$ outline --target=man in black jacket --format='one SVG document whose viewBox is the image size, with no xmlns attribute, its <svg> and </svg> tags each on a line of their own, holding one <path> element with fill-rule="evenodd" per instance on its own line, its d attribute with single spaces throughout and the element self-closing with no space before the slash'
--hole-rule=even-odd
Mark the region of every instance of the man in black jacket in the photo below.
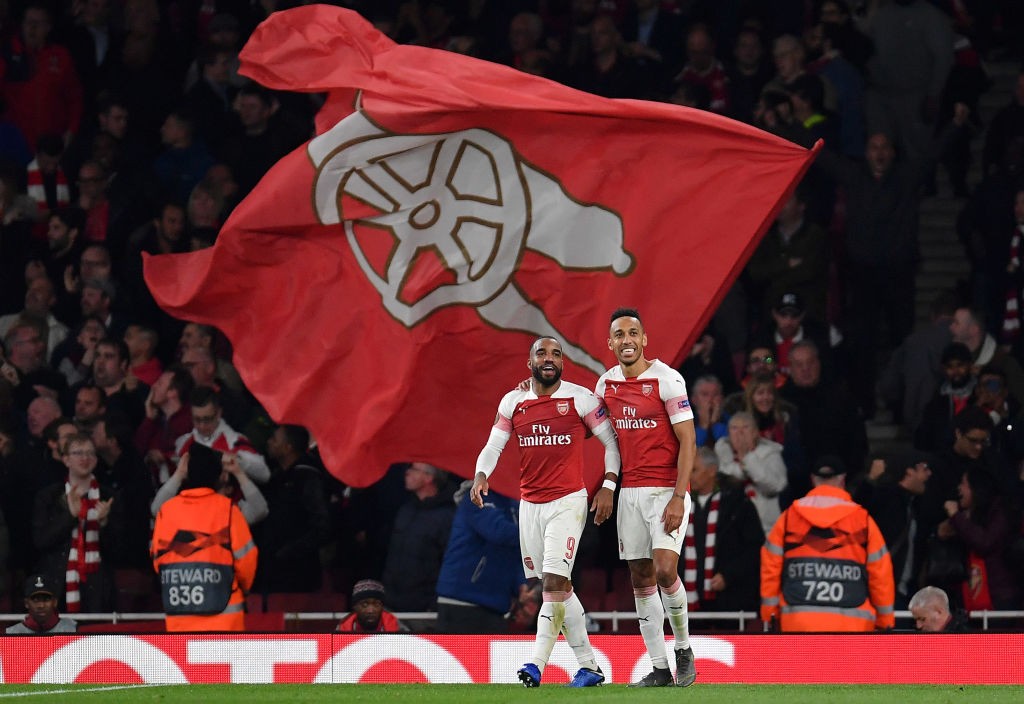
<svg viewBox="0 0 1024 704">
<path fill-rule="evenodd" d="M 309 432 L 300 426 L 282 425 L 275 429 L 267 444 L 268 455 L 278 467 L 264 489 L 269 509 L 268 517 L 258 526 L 257 542 L 260 552 L 256 588 L 263 592 L 314 592 L 321 586 L 320 546 L 329 539 L 329 520 L 323 473 L 308 454 Z"/>
<path fill-rule="evenodd" d="M 854 500 L 866 508 L 881 530 L 892 559 L 896 588 L 895 609 L 902 610 L 907 609 L 910 597 L 918 587 L 918 577 L 926 550 L 926 542 L 941 517 L 929 514 L 924 508 L 922 498 L 932 473 L 929 455 L 913 451 L 872 463 L 867 479 L 855 491 Z"/>
<path fill-rule="evenodd" d="M 691 494 L 694 498 L 691 520 L 687 527 L 681 573 L 687 593 L 688 609 L 707 611 L 756 611 L 759 605 L 760 553 L 765 537 L 756 509 L 741 487 L 718 475 L 718 458 L 713 449 L 698 448 L 690 483 Z M 730 623 L 726 627 L 731 628 L 735 625 Z"/>
</svg>

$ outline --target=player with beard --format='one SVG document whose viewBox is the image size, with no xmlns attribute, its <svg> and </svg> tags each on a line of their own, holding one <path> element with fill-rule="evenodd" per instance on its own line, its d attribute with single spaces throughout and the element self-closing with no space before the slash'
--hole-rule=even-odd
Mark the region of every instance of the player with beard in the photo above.
<svg viewBox="0 0 1024 704">
<path fill-rule="evenodd" d="M 489 489 L 488 481 L 508 440 L 514 435 L 520 448 L 521 496 L 519 517 L 520 543 L 526 577 L 541 577 L 543 599 L 532 660 L 518 670 L 518 677 L 525 687 L 539 687 L 543 671 L 560 632 L 564 633 L 581 667 L 569 684 L 574 687 L 597 686 L 605 682 L 587 635 L 584 609 L 572 586 L 571 575 L 587 511 L 587 490 L 584 483 L 582 444 L 589 430 L 605 445 L 605 481 L 589 508 L 599 525 L 611 515 L 614 489 L 620 461 L 615 435 L 602 401 L 584 387 L 561 380 L 563 361 L 561 344 L 552 337 L 541 337 L 532 344 L 528 364 L 532 374 L 529 388 L 512 390 L 502 398 L 489 438 L 478 458 L 470 499 L 480 508 Z"/>
<path fill-rule="evenodd" d="M 688 488 L 696 451 L 694 421 L 682 375 L 658 360 L 648 360 L 643 353 L 648 341 L 637 310 L 621 308 L 612 313 L 608 344 L 619 363 L 600 376 L 594 393 L 604 400 L 615 427 L 622 451 L 622 487 L 618 501 L 617 525 L 620 557 L 628 562 L 641 633 L 655 669 L 630 687 L 658 687 L 673 685 L 664 639 L 664 621 L 666 610 L 675 639 L 676 686 L 690 686 L 696 679 L 693 653 L 689 643 L 686 593 L 678 573 L 678 562 L 691 506 Z"/>
</svg>

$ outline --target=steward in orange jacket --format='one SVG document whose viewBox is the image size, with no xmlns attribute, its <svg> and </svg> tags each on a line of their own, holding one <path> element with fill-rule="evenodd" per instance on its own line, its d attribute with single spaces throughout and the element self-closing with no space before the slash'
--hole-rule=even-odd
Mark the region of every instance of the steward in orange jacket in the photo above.
<svg viewBox="0 0 1024 704">
<path fill-rule="evenodd" d="M 252 584 L 257 568 L 257 551 L 246 520 L 230 499 L 216 492 L 215 488 L 223 471 L 220 454 L 196 443 L 180 461 L 189 463 L 185 490 L 163 504 L 156 517 L 151 549 L 154 567 L 159 576 L 167 631 L 244 631 L 245 596 Z"/>
<path fill-rule="evenodd" d="M 845 470 L 837 457 L 823 457 L 812 474 L 813 488 L 807 495 L 793 503 L 779 518 L 770 532 L 761 551 L 761 617 L 766 623 L 776 619 L 782 632 L 859 632 L 894 628 L 895 586 L 891 559 L 880 530 L 864 508 L 854 502 L 845 489 Z"/>
</svg>

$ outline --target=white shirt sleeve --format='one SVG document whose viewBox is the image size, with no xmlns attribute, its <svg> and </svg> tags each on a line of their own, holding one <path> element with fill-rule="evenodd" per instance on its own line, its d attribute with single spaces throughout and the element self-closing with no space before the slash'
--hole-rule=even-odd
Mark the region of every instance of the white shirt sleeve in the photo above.
<svg viewBox="0 0 1024 704">
<path fill-rule="evenodd" d="M 475 472 L 482 473 L 487 477 L 492 474 L 500 457 L 502 451 L 510 436 L 508 432 L 500 430 L 496 424 L 491 430 L 487 441 L 477 458 Z"/>
<path fill-rule="evenodd" d="M 612 425 L 610 422 L 605 422 L 594 431 L 594 435 L 601 441 L 605 448 L 604 462 L 605 464 L 605 473 L 619 474 L 621 462 L 620 452 L 617 443 L 617 438 Z"/>
<path fill-rule="evenodd" d="M 493 472 L 502 452 L 511 434 L 512 426 L 511 417 L 514 412 L 515 401 L 513 397 L 515 391 L 503 397 L 499 405 L 496 421 L 492 427 L 487 440 L 477 459 L 475 472 L 482 473 L 488 478 Z"/>
<path fill-rule="evenodd" d="M 258 483 L 265 483 L 270 480 L 271 473 L 267 464 L 263 456 L 257 453 L 246 450 L 236 450 L 239 463 L 246 475 L 254 481 Z"/>
</svg>

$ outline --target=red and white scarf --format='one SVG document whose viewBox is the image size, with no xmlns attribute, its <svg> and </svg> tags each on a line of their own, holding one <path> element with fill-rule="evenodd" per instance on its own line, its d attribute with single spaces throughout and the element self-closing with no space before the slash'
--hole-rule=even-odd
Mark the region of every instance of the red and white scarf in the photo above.
<svg viewBox="0 0 1024 704">
<path fill-rule="evenodd" d="M 716 596 L 710 585 L 714 573 L 716 546 L 716 532 L 721 492 L 716 490 L 708 499 L 707 524 L 704 539 L 703 583 L 699 592 L 697 586 L 697 553 L 694 530 L 694 524 L 696 520 L 696 511 L 691 511 L 691 519 L 687 524 L 684 543 L 684 585 L 687 597 L 688 609 L 695 610 L 699 608 L 699 603 L 714 600 Z"/>
<path fill-rule="evenodd" d="M 35 201 L 40 214 L 45 214 L 50 210 L 46 196 L 43 176 L 39 168 L 38 159 L 31 161 L 27 168 L 27 195 Z M 70 195 L 68 181 L 62 169 L 58 168 L 56 174 L 56 197 L 55 210 L 70 205 Z"/>
<path fill-rule="evenodd" d="M 71 543 L 66 571 L 66 602 L 68 612 L 79 612 L 81 605 L 80 583 L 86 583 L 88 575 L 98 571 L 100 563 L 99 541 L 100 527 L 98 515 L 98 506 L 100 499 L 100 490 L 97 481 L 93 477 L 86 495 L 81 499 L 77 526 L 72 530 Z M 72 488 L 71 483 L 65 482 L 66 495 L 70 495 Z"/>
<path fill-rule="evenodd" d="M 1002 342 L 1011 343 L 1021 334 L 1022 319 L 1020 307 L 1021 290 L 1015 285 L 1011 283 L 1006 292 L 1006 301 L 1002 325 Z M 1018 226 L 1011 239 L 1009 258 L 1009 264 L 1014 265 L 1014 271 L 1021 269 L 1021 245 L 1023 226 Z"/>
</svg>

